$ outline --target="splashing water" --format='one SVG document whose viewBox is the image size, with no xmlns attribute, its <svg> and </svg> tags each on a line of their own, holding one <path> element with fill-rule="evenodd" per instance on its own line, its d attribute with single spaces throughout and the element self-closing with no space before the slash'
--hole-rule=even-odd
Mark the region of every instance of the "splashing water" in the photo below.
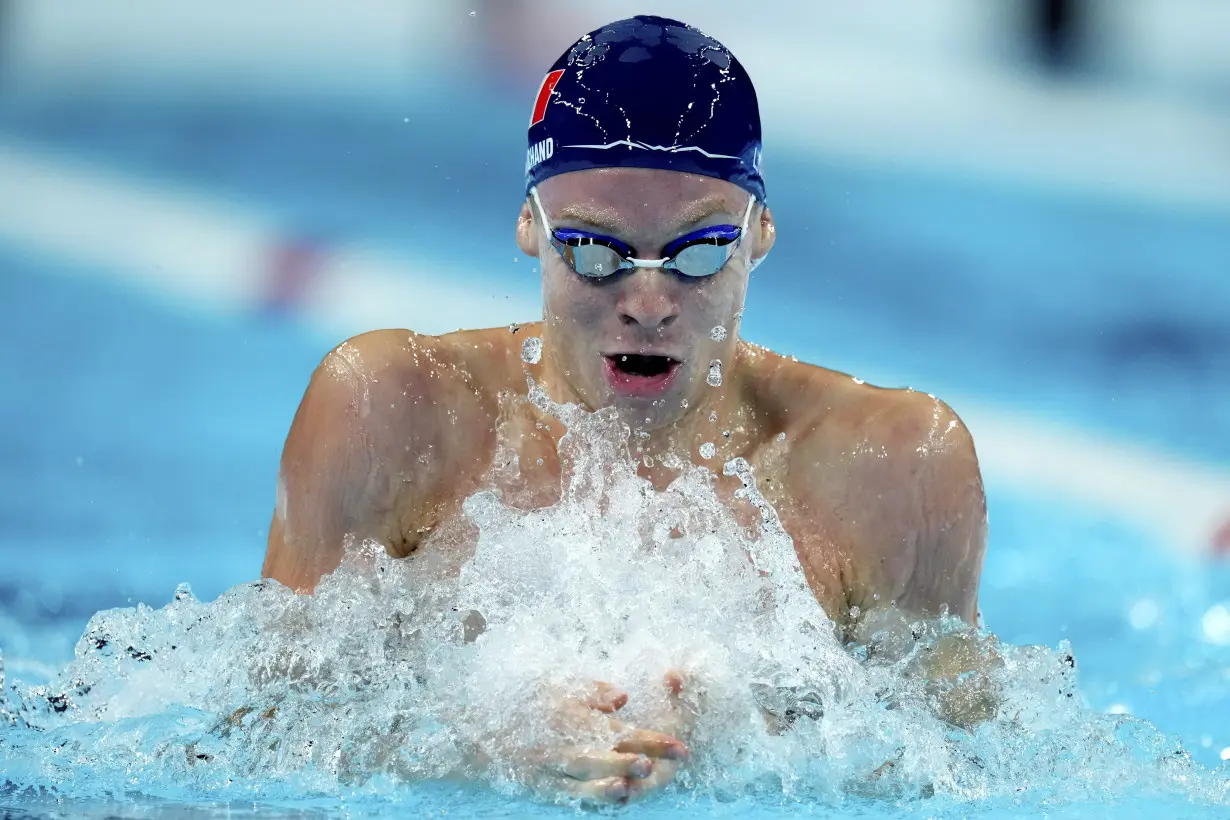
<svg viewBox="0 0 1230 820">
<path fill-rule="evenodd" d="M 523 361 L 529 364 L 537 364 L 541 359 L 543 347 L 542 339 L 538 337 L 527 337 L 522 344 L 521 354 Z"/>
<path fill-rule="evenodd" d="M 615 413 L 556 406 L 535 386 L 529 400 L 558 417 L 569 430 L 560 443 L 563 494 L 556 505 L 531 511 L 510 506 L 492 489 L 474 493 L 462 508 L 479 533 L 473 554 L 454 578 L 431 572 L 430 544 L 409 560 L 392 560 L 376 544 L 349 544 L 343 565 L 307 597 L 268 581 L 240 585 L 210 604 L 197 601 L 185 584 L 161 610 L 143 606 L 100 612 L 92 618 L 70 664 L 47 686 L 10 685 L 0 701 L 0 773 L 12 789 L 35 788 L 72 796 L 139 791 L 157 797 L 300 798 L 309 795 L 404 795 L 407 783 L 459 774 L 515 793 L 532 781 L 522 762 L 539 750 L 579 742 L 607 748 L 615 741 L 609 728 L 561 727 L 552 715 L 559 695 L 582 693 L 595 679 L 615 682 L 631 695 L 620 717 L 648 729 L 665 702 L 663 675 L 672 668 L 682 671 L 693 759 L 674 786 L 723 798 L 748 792 L 827 802 L 858 798 L 1018 801 L 1026 791 L 1043 801 L 1167 794 L 1213 803 L 1230 802 L 1225 781 L 1196 766 L 1176 745 L 1140 719 L 1089 713 L 1076 702 L 1074 663 L 1068 650 L 1000 645 L 953 619 L 916 623 L 908 637 L 882 636 L 861 649 L 846 648 L 807 585 L 793 545 L 743 459 L 728 461 L 721 476 L 691 464 L 661 493 L 640 477 L 628 450 L 628 428 Z M 935 717 L 936 691 L 914 672 L 919 659 L 952 635 L 992 647 L 1001 661 L 989 675 L 999 691 L 998 716 L 967 733 Z M 760 524 L 744 527 L 719 492 L 723 481 L 737 483 L 733 505 L 751 505 Z"/>
</svg>

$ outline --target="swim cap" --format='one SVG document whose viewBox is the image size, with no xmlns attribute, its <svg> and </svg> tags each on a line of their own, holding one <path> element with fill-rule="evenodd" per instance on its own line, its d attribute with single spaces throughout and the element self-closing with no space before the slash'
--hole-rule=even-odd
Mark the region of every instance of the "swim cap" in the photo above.
<svg viewBox="0 0 1230 820">
<path fill-rule="evenodd" d="M 756 92 L 745 70 L 724 45 L 695 28 L 673 19 L 642 15 L 608 24 L 582 37 L 556 61 L 540 86 L 529 125 L 526 170 L 527 191 L 553 175 L 590 168 L 631 167 L 673 170 L 724 179 L 750 192 L 759 201 L 765 201 L 765 186 L 760 172 L 761 134 Z"/>
</svg>

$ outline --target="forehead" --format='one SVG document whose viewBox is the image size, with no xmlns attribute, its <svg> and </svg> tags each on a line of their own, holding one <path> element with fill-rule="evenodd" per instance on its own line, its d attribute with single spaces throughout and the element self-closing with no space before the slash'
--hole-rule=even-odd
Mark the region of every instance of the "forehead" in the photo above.
<svg viewBox="0 0 1230 820">
<path fill-rule="evenodd" d="M 539 185 L 539 194 L 544 208 L 554 220 L 567 220 L 630 234 L 659 232 L 693 224 L 719 213 L 741 218 L 750 195 L 734 184 L 724 180 L 670 170 L 631 168 L 585 169 L 553 176 Z"/>
</svg>

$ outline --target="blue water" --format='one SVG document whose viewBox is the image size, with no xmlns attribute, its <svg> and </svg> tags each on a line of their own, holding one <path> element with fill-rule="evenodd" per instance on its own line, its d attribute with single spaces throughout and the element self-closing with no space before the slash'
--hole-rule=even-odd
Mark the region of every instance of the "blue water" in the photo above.
<svg viewBox="0 0 1230 820">
<path fill-rule="evenodd" d="M 1230 276 L 1230 231 L 1220 218 L 916 175 L 869 173 L 781 157 L 770 180 L 781 236 L 773 261 L 759 272 L 745 327 L 750 338 L 835 366 L 877 364 L 924 389 L 953 389 L 1230 465 Z M 335 341 L 284 316 L 210 314 L 130 290 L 94 273 L 0 246 L 0 645 L 11 677 L 42 681 L 68 659 L 88 617 L 101 608 L 166 603 L 181 580 L 205 600 L 259 574 L 280 444 L 312 367 Z M 508 282 L 520 151 L 497 147 L 498 128 L 429 136 L 408 146 L 398 117 L 311 112 L 112 111 L 75 105 L 71 110 L 3 111 L 0 130 L 133 171 L 171 177 L 278 213 L 290 230 L 365 241 L 428 257 L 472 260 L 476 278 L 530 291 L 533 281 Z M 1003 641 L 1049 645 L 1070 639 L 1078 658 L 1082 694 L 1095 711 L 1122 706 L 1172 734 L 1206 767 L 1230 742 L 1230 648 L 1203 641 L 1199 619 L 1212 604 L 1230 601 L 1230 568 L 1184 559 L 1126 526 L 1089 511 L 1008 493 L 988 486 L 992 530 L 981 598 L 986 619 Z M 1059 794 L 1025 796 L 1017 804 L 842 804 L 849 816 L 1218 816 L 1219 809 L 1177 806 L 1166 798 L 1124 798 L 1120 804 L 1067 805 Z M 397 807 L 350 795 L 354 816 L 423 813 L 498 817 L 556 813 L 474 789 L 427 785 Z M 142 798 L 110 804 L 21 803 L 25 810 L 76 816 L 159 816 L 170 811 L 244 817 L 252 798 L 168 805 Z M 830 814 L 831 806 L 693 803 L 685 793 L 637 809 L 652 815 Z M 262 806 L 260 814 L 336 815 L 336 803 Z M 1127 612 L 1144 598 L 1156 602 L 1161 616 L 1149 629 L 1132 628 Z M 498 196 L 508 201 L 507 214 L 483 205 Z M 18 799 L 0 791 L 0 808 Z"/>
</svg>

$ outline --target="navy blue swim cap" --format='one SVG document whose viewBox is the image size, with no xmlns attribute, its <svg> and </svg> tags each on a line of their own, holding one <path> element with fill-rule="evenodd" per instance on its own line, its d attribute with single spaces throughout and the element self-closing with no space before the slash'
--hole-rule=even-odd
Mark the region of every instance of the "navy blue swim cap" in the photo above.
<svg viewBox="0 0 1230 820">
<path fill-rule="evenodd" d="M 636 167 L 681 171 L 727 180 L 750 192 L 758 201 L 765 201 L 765 186 L 760 172 L 761 134 L 756 92 L 746 71 L 725 46 L 697 29 L 675 20 L 643 15 L 611 23 L 583 36 L 555 62 L 540 88 L 530 121 L 526 167 L 527 191 L 551 176 L 576 170 L 611 167 Z"/>
</svg>

